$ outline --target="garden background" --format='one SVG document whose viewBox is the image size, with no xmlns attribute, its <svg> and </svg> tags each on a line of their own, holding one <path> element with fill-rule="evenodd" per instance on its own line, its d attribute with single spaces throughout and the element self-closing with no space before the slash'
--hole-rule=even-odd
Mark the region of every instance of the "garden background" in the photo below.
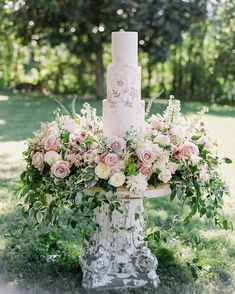
<svg viewBox="0 0 235 294">
<path fill-rule="evenodd" d="M 81 245 L 78 241 L 80 232 L 66 223 L 70 215 L 64 215 L 64 222 L 58 227 L 50 227 L 42 224 L 34 228 L 32 220 L 24 218 L 13 193 L 20 175 L 24 168 L 22 156 L 26 140 L 40 125 L 41 121 L 53 119 L 53 111 L 57 106 L 56 98 L 69 107 L 73 99 L 77 98 L 76 106 L 78 111 L 85 101 L 89 101 L 101 114 L 101 102 L 105 95 L 106 66 L 111 63 L 110 40 L 111 32 L 120 29 L 139 31 L 139 63 L 142 67 L 142 97 L 147 101 L 161 93 L 153 106 L 152 112 L 161 112 L 167 103 L 170 93 L 182 101 L 182 108 L 187 117 L 191 117 L 205 104 L 211 111 L 204 117 L 210 137 L 217 138 L 220 154 L 235 160 L 235 0 L 147 0 L 143 1 L 127 0 L 116 1 L 100 0 L 62 0 L 39 0 L 35 1 L 23 0 L 12 1 L 0 0 L 0 259 L 0 293 L 87 293 L 81 287 L 81 272 L 78 263 Z M 182 225 L 178 216 L 182 209 L 177 201 L 170 202 L 168 198 L 148 201 L 149 219 L 158 229 L 162 229 L 162 242 L 152 241 L 150 246 L 159 259 L 159 273 L 162 283 L 157 293 L 235 293 L 235 233 L 230 230 L 226 231 L 215 227 L 205 220 L 196 218 L 193 222 L 187 225 Z M 225 214 L 235 224 L 235 163 L 221 169 L 231 191 L 231 197 L 225 200 Z M 137 291 L 133 290 L 124 293 L 156 293 L 156 290 Z"/>
</svg>

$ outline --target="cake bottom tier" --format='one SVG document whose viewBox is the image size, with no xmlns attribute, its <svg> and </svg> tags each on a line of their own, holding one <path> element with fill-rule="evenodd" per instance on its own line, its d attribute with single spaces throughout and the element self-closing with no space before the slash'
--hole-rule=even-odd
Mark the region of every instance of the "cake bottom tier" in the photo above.
<svg viewBox="0 0 235 294">
<path fill-rule="evenodd" d="M 125 136 L 127 131 L 132 127 L 136 130 L 140 130 L 144 128 L 145 122 L 145 102 L 142 100 L 137 101 L 134 103 L 129 104 L 124 102 L 112 102 L 106 99 L 107 100 L 103 100 L 103 124 L 104 134 L 107 138 L 115 135 L 121 137 Z"/>
</svg>

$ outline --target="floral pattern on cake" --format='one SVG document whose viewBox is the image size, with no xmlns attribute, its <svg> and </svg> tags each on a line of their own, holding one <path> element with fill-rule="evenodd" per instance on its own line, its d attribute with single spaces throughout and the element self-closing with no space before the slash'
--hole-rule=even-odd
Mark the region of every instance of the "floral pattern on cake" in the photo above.
<svg viewBox="0 0 235 294">
<path fill-rule="evenodd" d="M 138 103 L 141 98 L 141 90 L 140 92 L 141 84 L 141 72 L 140 67 L 114 67 L 110 66 L 108 70 L 107 83 L 107 99 L 110 103 L 110 107 L 116 108 L 117 103 L 124 103 L 128 107 L 134 107 L 136 100 Z"/>
</svg>

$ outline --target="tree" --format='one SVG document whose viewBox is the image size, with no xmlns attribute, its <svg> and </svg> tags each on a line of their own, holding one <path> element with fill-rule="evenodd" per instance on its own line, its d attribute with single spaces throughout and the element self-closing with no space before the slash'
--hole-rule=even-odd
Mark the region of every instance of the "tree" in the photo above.
<svg viewBox="0 0 235 294">
<path fill-rule="evenodd" d="M 151 69 L 154 64 L 167 58 L 170 45 L 182 42 L 182 32 L 188 30 L 193 20 L 201 16 L 204 12 L 204 1 L 188 0 L 189 1 L 177 0 L 149 0 L 145 1 L 135 0 L 116 0 L 112 1 L 106 0 L 66 0 L 62 1 L 58 0 L 39 0 L 35 1 L 31 0 L 15 1 L 12 7 L 14 23 L 18 36 L 25 45 L 33 40 L 37 42 L 39 46 L 48 43 L 53 46 L 64 43 L 69 51 L 79 57 L 82 61 L 83 66 L 87 62 L 93 65 L 93 69 L 96 79 L 96 97 L 105 97 L 104 84 L 103 45 L 110 42 L 111 32 L 121 28 L 138 31 L 141 40 L 140 44 L 143 50 L 149 54 L 149 75 L 151 75 Z"/>
<path fill-rule="evenodd" d="M 104 77 L 103 54 L 103 44 L 109 42 L 111 32 L 126 26 L 132 7 L 136 5 L 135 1 L 115 1 L 101 0 L 97 1 L 91 0 L 84 1 L 66 0 L 65 1 L 53 0 L 49 1 L 45 0 L 39 0 L 35 1 L 27 0 L 21 4 L 17 1 L 13 7 L 14 22 L 19 37 L 25 45 L 33 39 L 37 41 L 40 46 L 48 42 L 53 46 L 57 45 L 61 43 L 65 43 L 70 52 L 82 58 L 84 63 L 88 61 L 94 63 L 94 70 L 96 78 L 96 93 L 97 97 L 104 97 Z M 128 18 L 123 18 L 118 12 L 120 5 Z"/>
<path fill-rule="evenodd" d="M 207 0 L 190 0 L 186 1 L 178 0 L 149 0 L 141 3 L 136 14 L 135 23 L 135 28 L 138 30 L 141 41 L 140 42 L 141 47 L 144 52 L 148 53 L 148 62 L 147 66 L 149 75 L 151 72 L 151 68 L 158 62 L 163 62 L 168 58 L 170 45 L 177 45 L 181 44 L 183 40 L 182 36 L 183 32 L 189 31 L 193 23 L 199 21 L 207 16 L 207 10 L 206 8 Z M 149 81 L 152 79 L 149 76 Z M 150 92 L 150 87 L 148 87 L 148 88 Z"/>
</svg>

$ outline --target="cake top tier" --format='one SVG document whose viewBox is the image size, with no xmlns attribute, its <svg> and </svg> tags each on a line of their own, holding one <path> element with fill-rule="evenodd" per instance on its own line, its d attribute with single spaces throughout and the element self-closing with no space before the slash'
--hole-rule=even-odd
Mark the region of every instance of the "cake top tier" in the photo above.
<svg viewBox="0 0 235 294">
<path fill-rule="evenodd" d="M 117 32 L 113 32 L 112 35 L 112 65 L 117 66 L 137 66 L 138 64 L 138 36 L 137 32 L 121 31 Z"/>
</svg>

